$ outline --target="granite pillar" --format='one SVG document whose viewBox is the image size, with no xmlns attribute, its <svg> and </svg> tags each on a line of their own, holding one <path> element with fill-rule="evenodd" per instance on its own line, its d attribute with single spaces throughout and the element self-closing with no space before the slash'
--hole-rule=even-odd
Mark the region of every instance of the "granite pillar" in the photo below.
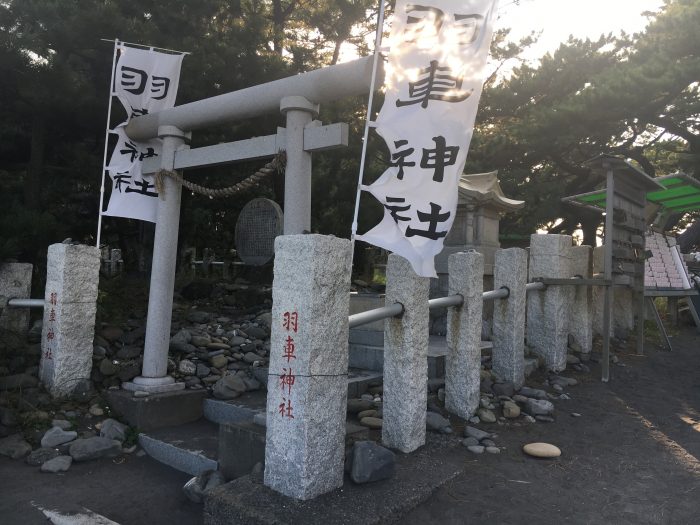
<svg viewBox="0 0 700 525">
<path fill-rule="evenodd" d="M 472 417 L 479 405 L 480 397 L 481 339 L 483 302 L 482 298 L 484 261 L 483 255 L 473 250 L 468 252 L 460 252 L 452 254 L 448 257 L 449 280 L 449 295 L 461 294 L 464 299 L 462 307 L 448 307 L 447 318 L 447 348 L 445 376 L 445 406 L 448 411 L 465 419 Z"/>
<path fill-rule="evenodd" d="M 527 299 L 527 342 L 534 352 L 543 358 L 548 369 L 557 372 L 565 369 L 568 340 L 569 317 L 573 301 L 574 291 L 572 286 L 553 285 L 530 293 Z M 529 264 L 529 281 L 539 278 L 571 278 L 571 256 L 572 236 L 566 235 L 533 234 L 531 238 Z"/>
<path fill-rule="evenodd" d="M 40 378 L 51 395 L 55 397 L 64 397 L 83 387 L 83 382 L 89 380 L 92 366 L 93 343 L 100 263 L 100 250 L 96 247 L 83 245 L 53 244 L 48 248 L 45 300 L 42 335 L 42 352 L 39 374 Z"/>
<path fill-rule="evenodd" d="M 582 353 L 589 354 L 592 349 L 593 323 L 592 316 L 592 286 L 575 286 L 574 294 L 569 323 L 569 332 L 580 347 Z M 572 276 L 587 279 L 592 278 L 592 248 L 588 246 L 571 246 L 571 268 Z"/>
<path fill-rule="evenodd" d="M 382 441 L 384 445 L 408 453 L 425 444 L 427 391 L 427 353 L 429 333 L 429 310 L 428 306 L 429 278 L 417 276 L 408 261 L 394 253 L 388 257 L 387 271 L 386 304 L 401 303 L 404 307 L 404 314 L 398 318 L 390 318 L 385 321 L 384 344 L 384 388 Z"/>
<path fill-rule="evenodd" d="M 24 335 L 28 332 L 29 324 L 30 312 L 29 308 L 10 308 L 6 306 L 7 300 L 15 298 L 30 299 L 33 265 L 29 263 L 2 263 L 0 266 L 0 330 L 13 331 Z"/>
<path fill-rule="evenodd" d="M 287 235 L 277 237 L 275 244 L 272 326 L 267 405 L 267 419 L 264 484 L 289 497 L 307 500 L 342 486 L 343 480 L 345 426 L 347 397 L 348 339 L 348 320 L 350 288 L 350 240 L 321 235 Z"/>
<path fill-rule="evenodd" d="M 507 298 L 494 300 L 492 367 L 492 371 L 499 379 L 512 382 L 517 390 L 524 385 L 524 348 L 526 309 L 526 289 L 528 260 L 527 251 L 519 248 L 511 248 L 497 251 L 495 255 L 494 274 L 494 291 L 505 287 L 510 291 Z"/>
</svg>

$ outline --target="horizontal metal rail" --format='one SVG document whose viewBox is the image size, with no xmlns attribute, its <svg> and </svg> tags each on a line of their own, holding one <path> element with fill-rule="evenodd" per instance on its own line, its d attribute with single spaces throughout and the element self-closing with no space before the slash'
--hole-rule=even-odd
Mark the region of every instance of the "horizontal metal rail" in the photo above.
<svg viewBox="0 0 700 525">
<path fill-rule="evenodd" d="M 526 292 L 545 289 L 544 288 L 546 287 L 545 283 L 541 282 L 537 282 L 526 283 Z"/>
<path fill-rule="evenodd" d="M 591 286 L 609 286 L 612 282 L 609 280 L 594 278 L 590 279 L 578 277 L 574 277 L 570 278 L 537 278 L 534 283 L 541 283 L 545 285 Z"/>
<path fill-rule="evenodd" d="M 506 287 L 501 287 L 501 288 L 494 290 L 483 292 L 482 297 L 484 301 L 488 300 L 508 298 L 510 294 L 510 290 Z"/>
<path fill-rule="evenodd" d="M 432 299 L 428 301 L 429 309 L 433 309 L 451 307 L 458 307 L 463 305 L 464 301 L 464 297 L 460 294 L 456 294 L 454 295 Z"/>
<path fill-rule="evenodd" d="M 44 308 L 45 304 L 44 299 L 31 299 L 13 298 L 8 300 L 7 306 L 14 308 Z"/>
<path fill-rule="evenodd" d="M 402 304 L 397 302 L 391 305 L 378 308 L 354 314 L 349 316 L 349 327 L 351 328 L 392 317 L 400 316 L 404 312 L 404 308 Z"/>
<path fill-rule="evenodd" d="M 349 316 L 349 327 L 352 328 L 376 321 L 399 316 L 404 313 L 404 306 L 400 303 L 394 303 L 394 304 L 358 313 Z M 599 285 L 606 286 L 605 281 L 597 279 L 589 279 L 574 278 L 570 279 L 541 279 L 526 284 L 526 292 L 545 289 L 547 285 Z M 463 305 L 464 301 L 464 297 L 460 294 L 447 296 L 428 300 L 428 305 L 429 309 L 445 308 L 450 307 L 459 307 Z M 507 299 L 510 294 L 510 290 L 506 286 L 498 289 L 484 292 L 482 294 L 482 300 Z"/>
</svg>

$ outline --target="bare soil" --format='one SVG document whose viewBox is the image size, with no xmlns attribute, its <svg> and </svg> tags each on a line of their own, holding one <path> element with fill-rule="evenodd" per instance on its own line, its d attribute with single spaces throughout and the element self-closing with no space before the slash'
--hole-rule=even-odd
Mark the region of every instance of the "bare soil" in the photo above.
<svg viewBox="0 0 700 525">
<path fill-rule="evenodd" d="M 581 382 L 567 390 L 572 399 L 555 401 L 557 422 L 533 424 L 498 430 L 498 425 L 489 425 L 498 434 L 497 445 L 507 447 L 498 455 L 485 454 L 476 456 L 464 450 L 465 472 L 438 490 L 428 501 L 406 514 L 400 523 L 407 525 L 431 523 L 448 524 L 601 524 L 700 524 L 700 337 L 693 328 L 685 327 L 673 340 L 673 352 L 665 352 L 652 343 L 646 343 L 645 356 L 634 355 L 632 342 L 618 353 L 619 363 L 611 366 L 611 382 L 601 383 L 599 366 L 591 363 L 591 374 L 565 373 Z M 531 459 L 520 450 L 525 443 L 541 441 L 556 444 L 562 451 L 562 456 L 554 460 Z"/>
</svg>

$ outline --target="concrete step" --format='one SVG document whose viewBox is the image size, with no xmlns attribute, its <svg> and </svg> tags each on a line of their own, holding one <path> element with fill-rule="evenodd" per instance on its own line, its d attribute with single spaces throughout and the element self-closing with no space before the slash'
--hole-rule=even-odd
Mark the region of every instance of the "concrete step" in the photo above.
<svg viewBox="0 0 700 525">
<path fill-rule="evenodd" d="M 218 425 L 205 419 L 201 419 L 197 421 L 171 427 L 165 427 L 139 434 L 139 444 L 150 457 L 175 469 L 195 476 L 206 470 L 218 470 Z"/>
<path fill-rule="evenodd" d="M 349 347 L 349 366 L 369 370 L 381 372 L 383 369 L 383 354 L 384 350 L 383 346 L 377 346 L 369 344 L 363 344 L 350 342 Z M 428 350 L 428 378 L 435 378 L 444 377 L 445 371 L 445 357 L 447 353 L 447 347 L 446 338 L 442 336 L 431 335 L 429 339 Z M 482 353 L 488 352 L 492 349 L 493 345 L 491 341 L 481 341 L 481 347 Z"/>
</svg>

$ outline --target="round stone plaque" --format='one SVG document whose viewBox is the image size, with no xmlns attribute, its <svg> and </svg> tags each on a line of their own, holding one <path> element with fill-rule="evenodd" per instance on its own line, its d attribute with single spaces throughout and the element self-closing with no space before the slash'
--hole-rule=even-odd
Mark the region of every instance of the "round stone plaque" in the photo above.
<svg viewBox="0 0 700 525">
<path fill-rule="evenodd" d="M 268 263 L 274 256 L 274 239 L 283 232 L 283 212 L 278 204 L 268 198 L 256 198 L 247 203 L 241 211 L 236 224 L 235 233 L 235 245 L 239 258 L 248 265 L 258 266 Z"/>
</svg>

